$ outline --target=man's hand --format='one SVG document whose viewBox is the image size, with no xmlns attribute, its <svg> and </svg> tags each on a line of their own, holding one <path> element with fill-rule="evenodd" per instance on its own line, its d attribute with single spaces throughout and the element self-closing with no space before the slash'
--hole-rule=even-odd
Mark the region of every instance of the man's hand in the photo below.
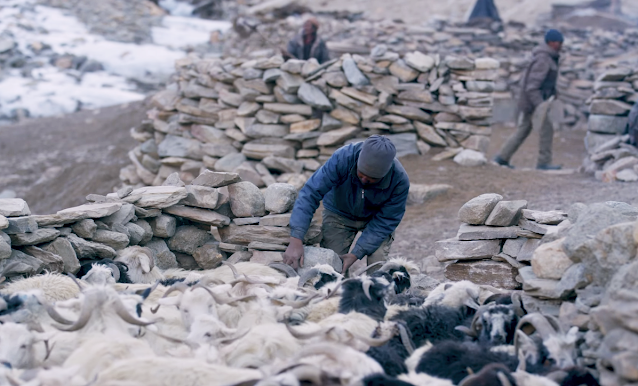
<svg viewBox="0 0 638 386">
<path fill-rule="evenodd" d="M 304 261 L 304 253 L 303 244 L 302 240 L 292 237 L 291 236 L 289 245 L 283 255 L 283 262 L 291 267 L 296 270 L 303 265 Z"/>
<path fill-rule="evenodd" d="M 342 275 L 346 276 L 346 274 L 349 268 L 358 260 L 356 256 L 354 254 L 348 253 L 350 254 L 341 255 L 340 258 L 342 261 L 343 267 L 342 271 Z"/>
</svg>

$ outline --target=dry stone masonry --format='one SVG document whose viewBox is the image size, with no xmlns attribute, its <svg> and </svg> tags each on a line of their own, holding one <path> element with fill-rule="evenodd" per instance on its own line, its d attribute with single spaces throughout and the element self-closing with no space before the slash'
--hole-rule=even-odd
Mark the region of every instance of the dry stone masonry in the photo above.
<svg viewBox="0 0 638 386">
<path fill-rule="evenodd" d="M 595 93 L 588 101 L 590 113 L 587 137 L 585 141 L 588 155 L 583 164 L 584 171 L 595 175 L 597 179 L 606 182 L 620 181 L 625 182 L 638 182 L 638 148 L 629 144 L 629 136 L 627 132 L 628 115 L 633 106 L 638 100 L 638 71 L 627 67 L 617 67 L 606 71 L 600 75 L 595 84 Z"/>
<path fill-rule="evenodd" d="M 428 55 L 413 51 L 402 57 L 384 47 L 377 47 L 372 56 L 345 55 L 320 66 L 316 61 L 284 60 L 280 56 L 258 59 L 214 59 L 190 57 L 177 62 L 177 81 L 153 97 L 149 119 L 130 133 L 140 144 L 129 154 L 132 164 L 122 169 L 120 177 L 126 186 L 140 187 L 146 185 L 159 186 L 173 173 L 177 172 L 182 181 L 199 185 L 194 179 L 204 170 L 237 174 L 242 179 L 260 188 L 278 183 L 288 183 L 300 189 L 311 175 L 340 147 L 375 134 L 387 134 L 396 146 L 398 156 L 426 153 L 431 147 L 447 148 L 436 159 L 454 158 L 460 164 L 473 165 L 486 163 L 484 154 L 489 145 L 492 98 L 490 92 L 482 92 L 477 85 L 493 85 L 500 62 L 487 58 L 474 60 L 462 57 Z"/>
</svg>

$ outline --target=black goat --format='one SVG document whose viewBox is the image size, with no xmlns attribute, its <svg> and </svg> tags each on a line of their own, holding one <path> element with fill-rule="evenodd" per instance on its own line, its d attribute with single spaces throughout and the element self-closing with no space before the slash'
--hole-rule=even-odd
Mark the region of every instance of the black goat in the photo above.
<svg viewBox="0 0 638 386">
<path fill-rule="evenodd" d="M 87 261 L 82 264 L 80 269 L 76 275 L 76 277 L 80 279 L 88 273 L 91 269 L 94 264 L 98 264 L 106 266 L 110 268 L 115 267 L 119 270 L 119 279 L 116 281 L 119 283 L 132 283 L 128 275 L 128 266 L 123 263 L 106 258 L 104 259 Z"/>
<path fill-rule="evenodd" d="M 464 340 L 465 334 L 455 328 L 456 326 L 469 324 L 469 321 L 461 311 L 446 306 L 436 305 L 431 305 L 421 308 L 415 308 L 400 312 L 391 319 L 394 321 L 403 321 L 407 327 L 417 348 L 420 347 L 428 341 L 434 344 L 441 341 L 453 339 L 454 340 Z"/>
<path fill-rule="evenodd" d="M 413 384 L 388 376 L 384 374 L 373 374 L 366 377 L 362 380 L 362 385 L 365 386 L 414 386 Z"/>
<path fill-rule="evenodd" d="M 479 372 L 476 374 L 470 375 L 461 381 L 460 386 L 494 386 L 499 385 L 504 386 L 508 384 L 511 385 L 518 385 L 508 368 L 508 367 L 500 363 L 494 363 L 486 366 Z"/>
<path fill-rule="evenodd" d="M 339 304 L 338 312 L 346 314 L 350 312 L 358 312 L 366 315 L 376 320 L 381 321 L 384 319 L 387 309 L 384 302 L 390 284 L 385 279 L 376 277 L 372 278 L 364 277 L 362 278 L 354 278 L 343 281 L 342 284 L 343 292 Z"/>
<path fill-rule="evenodd" d="M 392 376 L 396 376 L 407 372 L 405 361 L 410 355 L 401 337 L 395 336 L 385 344 L 378 347 L 371 347 L 365 354 L 376 360 L 383 368 L 386 374 Z M 407 343 L 412 345 L 412 342 Z"/>
<path fill-rule="evenodd" d="M 389 295 L 387 299 L 388 304 L 393 305 L 399 305 L 413 307 L 418 307 L 424 304 L 425 298 L 424 296 L 412 294 L 408 292 L 399 294 Z"/>
<path fill-rule="evenodd" d="M 516 313 L 512 305 L 500 305 L 496 303 L 491 303 L 480 307 L 473 319 L 470 328 L 464 326 L 460 326 L 456 329 L 465 333 L 473 339 L 485 344 L 501 345 L 506 344 L 513 344 L 517 325 L 519 321 L 519 317 Z"/>
<path fill-rule="evenodd" d="M 473 342 L 445 341 L 436 344 L 422 355 L 415 371 L 424 373 L 436 377 L 446 379 L 450 379 L 454 384 L 458 384 L 462 380 L 469 375 L 468 369 L 475 373 L 481 371 L 485 366 L 496 363 L 504 365 L 511 372 L 516 371 L 518 364 L 518 359 L 511 355 L 501 352 L 492 352 L 489 347 Z"/>
</svg>

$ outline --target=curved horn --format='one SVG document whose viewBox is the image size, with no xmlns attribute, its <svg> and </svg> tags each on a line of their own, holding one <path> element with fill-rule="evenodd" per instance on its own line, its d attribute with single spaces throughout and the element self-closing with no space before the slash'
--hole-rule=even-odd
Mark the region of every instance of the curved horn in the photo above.
<svg viewBox="0 0 638 386">
<path fill-rule="evenodd" d="M 369 300 L 372 300 L 370 293 L 370 287 L 372 286 L 373 282 L 371 279 L 367 279 L 362 282 L 362 285 L 364 293 Z"/>
<path fill-rule="evenodd" d="M 516 291 L 511 294 L 512 304 L 515 312 L 517 316 L 522 317 L 527 314 L 523 306 L 522 297 L 522 293 L 518 291 Z"/>
<path fill-rule="evenodd" d="M 246 336 L 250 331 L 250 329 L 246 329 L 248 330 L 238 332 L 238 333 L 233 336 L 229 337 L 222 338 L 215 341 L 215 346 L 222 344 L 228 344 L 240 339 Z"/>
<path fill-rule="evenodd" d="M 273 301 L 285 306 L 289 306 L 295 308 L 299 308 L 307 306 L 310 302 L 318 296 L 317 292 L 316 294 L 309 296 L 303 300 L 297 301 L 289 301 L 277 299 L 271 299 L 271 301 Z"/>
<path fill-rule="evenodd" d="M 353 277 L 358 277 L 369 270 L 377 266 L 380 266 L 384 264 L 385 262 L 386 261 L 381 261 L 369 265 L 353 273 Z"/>
<path fill-rule="evenodd" d="M 312 278 L 316 276 L 319 272 L 319 270 L 315 268 L 312 268 L 303 273 L 299 278 L 298 287 L 302 287 Z"/>
<path fill-rule="evenodd" d="M 327 343 L 318 343 L 302 348 L 298 355 L 298 358 L 302 358 L 310 356 L 319 355 L 325 355 L 338 362 L 341 361 L 340 355 L 341 353 L 339 346 L 333 344 Z"/>
<path fill-rule="evenodd" d="M 142 293 L 138 295 L 142 296 L 143 300 L 146 300 L 150 295 L 159 285 L 160 284 L 159 279 L 153 286 L 146 289 L 142 291 Z"/>
<path fill-rule="evenodd" d="M 397 323 L 397 326 L 402 343 L 410 355 L 414 354 L 415 349 L 412 340 L 409 335 L 407 329 L 403 324 L 404 323 Z"/>
<path fill-rule="evenodd" d="M 92 306 L 96 304 L 93 300 L 94 297 L 92 293 L 88 293 L 83 300 L 80 314 L 77 320 L 72 325 L 68 326 L 64 326 L 54 325 L 54 327 L 60 330 L 70 332 L 76 331 L 81 329 L 86 326 L 92 314 L 93 309 Z"/>
<path fill-rule="evenodd" d="M 74 323 L 73 322 L 61 316 L 53 306 L 47 303 L 45 303 L 45 309 L 49 316 L 55 321 L 62 324 L 67 325 L 71 325 Z"/>
<path fill-rule="evenodd" d="M 531 325 L 539 334 L 544 340 L 549 336 L 557 332 L 553 325 L 549 321 L 547 317 L 539 313 L 533 313 L 527 315 L 520 319 L 516 329 L 525 332 L 521 329 L 527 325 Z"/>
<path fill-rule="evenodd" d="M 456 330 L 465 334 L 473 338 L 478 338 L 474 330 L 465 326 L 459 325 L 461 326 L 456 326 L 455 329 Z"/>
<path fill-rule="evenodd" d="M 298 339 L 305 339 L 303 340 L 314 338 L 318 336 L 322 336 L 326 334 L 331 330 L 332 330 L 332 327 L 329 327 L 321 328 L 315 331 L 311 332 L 301 332 L 294 329 L 293 327 L 286 323 L 286 327 L 292 336 Z"/>
<path fill-rule="evenodd" d="M 182 281 L 183 282 L 178 282 L 173 284 L 164 294 L 161 299 L 168 297 L 171 293 L 175 291 L 179 291 L 183 293 L 184 291 L 188 290 L 188 285 Z M 158 312 L 158 311 L 161 306 L 161 304 L 157 304 L 157 306 L 151 308 L 151 312 L 154 314 Z"/>
<path fill-rule="evenodd" d="M 471 288 L 467 288 L 466 291 L 470 298 L 466 299 L 465 303 L 464 304 L 468 307 L 477 310 L 481 307 L 480 306 L 478 302 L 479 295 L 475 290 Z"/>
<path fill-rule="evenodd" d="M 123 319 L 127 323 L 139 326 L 147 326 L 156 322 L 147 322 L 137 318 L 129 314 L 121 300 L 119 296 L 115 299 L 114 306 L 115 310 L 118 316 Z"/>
<path fill-rule="evenodd" d="M 240 275 L 235 266 L 227 261 L 222 261 L 222 264 L 228 266 L 232 272 L 236 280 Z"/>
<path fill-rule="evenodd" d="M 498 378 L 501 384 L 501 386 L 512 386 L 512 384 L 504 373 L 499 371 L 497 374 L 497 378 Z"/>
<path fill-rule="evenodd" d="M 343 280 L 338 283 L 337 284 L 331 292 L 330 291 L 326 297 L 326 299 L 328 299 L 335 295 L 343 284 L 349 281 L 355 280 L 353 279 L 345 279 L 347 280 Z"/>
<path fill-rule="evenodd" d="M 118 267 L 114 264 L 108 263 L 106 264 L 109 269 L 111 269 L 112 273 L 113 276 L 116 282 L 119 282 L 120 278 L 120 271 Z"/>
<path fill-rule="evenodd" d="M 300 276 L 298 274 L 293 268 L 286 264 L 278 263 L 270 263 L 268 266 L 283 273 L 288 277 L 296 277 Z"/>
<path fill-rule="evenodd" d="M 67 277 L 68 276 L 72 279 L 79 289 L 81 291 L 83 291 L 83 288 L 80 284 L 76 276 L 70 273 L 67 273 Z"/>
<path fill-rule="evenodd" d="M 199 344 L 182 339 L 171 337 L 158 332 L 147 329 L 146 331 L 166 340 L 173 343 L 184 344 L 188 346 L 192 349 L 197 349 L 199 346 Z"/>
</svg>

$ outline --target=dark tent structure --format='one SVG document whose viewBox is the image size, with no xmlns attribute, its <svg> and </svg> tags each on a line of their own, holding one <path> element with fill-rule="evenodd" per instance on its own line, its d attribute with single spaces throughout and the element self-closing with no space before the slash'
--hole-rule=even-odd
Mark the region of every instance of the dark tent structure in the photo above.
<svg viewBox="0 0 638 386">
<path fill-rule="evenodd" d="M 498 11 L 494 3 L 494 0 L 477 0 L 477 1 L 468 20 L 468 23 L 472 23 L 480 20 L 481 21 L 489 20 L 494 21 L 501 21 Z"/>
</svg>

